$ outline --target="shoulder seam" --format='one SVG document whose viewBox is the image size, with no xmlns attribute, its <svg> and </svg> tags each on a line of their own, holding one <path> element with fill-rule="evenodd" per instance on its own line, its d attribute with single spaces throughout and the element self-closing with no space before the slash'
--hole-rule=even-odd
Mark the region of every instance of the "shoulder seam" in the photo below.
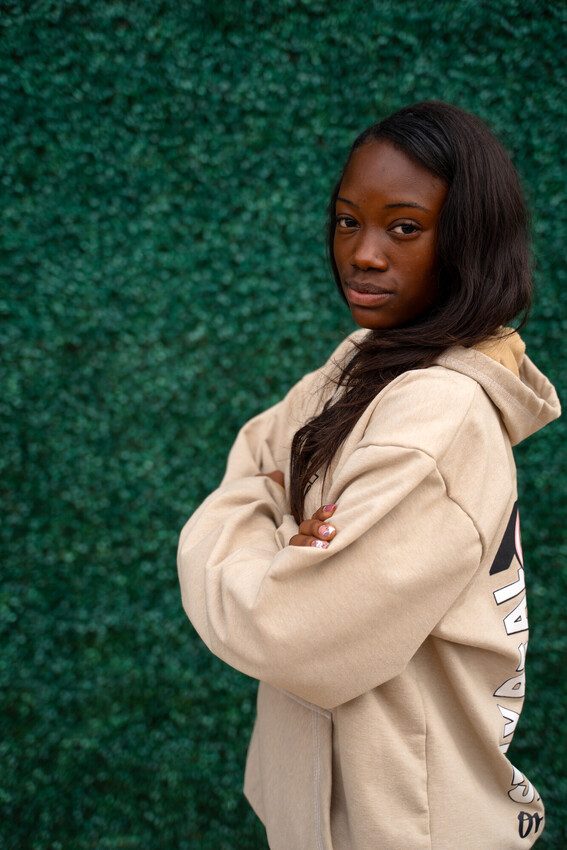
<svg viewBox="0 0 567 850">
<path fill-rule="evenodd" d="M 438 458 L 418 446 L 410 446 L 391 443 L 379 443 L 374 441 L 366 446 L 374 446 L 401 448 L 411 451 L 417 451 L 428 457 L 432 460 L 436 470 L 443 483 L 447 497 L 467 516 L 474 528 L 481 544 L 482 555 L 481 560 L 484 555 L 484 548 L 483 539 L 478 527 L 473 518 L 468 512 L 449 492 L 446 479 L 439 467 L 439 463 L 457 438 L 467 418 L 479 390 L 485 394 L 480 385 L 475 380 L 473 390 L 467 407 L 450 441 Z M 404 374 L 411 375 L 411 371 Z M 386 394 L 389 388 L 386 388 Z"/>
<path fill-rule="evenodd" d="M 427 457 L 433 462 L 433 466 L 431 470 L 436 472 L 443 483 L 445 493 L 448 499 L 456 505 L 469 520 L 474 528 L 480 542 L 482 551 L 481 560 L 484 558 L 485 548 L 482 535 L 476 523 L 473 518 L 460 502 L 455 499 L 449 492 L 445 477 L 439 468 L 436 458 L 430 453 L 416 446 L 409 446 L 390 443 L 379 443 L 373 442 L 361 447 L 359 450 L 376 446 L 382 448 L 398 448 L 407 451 L 416 451 Z"/>
<path fill-rule="evenodd" d="M 479 566 L 484 558 L 485 552 L 485 546 L 483 542 L 483 537 L 475 521 L 468 511 L 464 508 L 462 504 L 458 501 L 449 493 L 446 480 L 436 463 L 436 470 L 443 483 L 447 497 L 452 502 L 465 514 L 471 523 L 478 537 L 481 547 L 481 557 L 479 562 Z"/>
</svg>

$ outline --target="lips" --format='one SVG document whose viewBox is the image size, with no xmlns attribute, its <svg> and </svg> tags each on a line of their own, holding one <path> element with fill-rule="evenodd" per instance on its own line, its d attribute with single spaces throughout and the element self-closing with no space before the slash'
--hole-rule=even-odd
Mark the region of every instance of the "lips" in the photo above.
<svg viewBox="0 0 567 850">
<path fill-rule="evenodd" d="M 378 294 L 392 294 L 391 291 L 383 287 L 378 286 L 374 284 L 359 282 L 350 279 L 345 281 L 347 287 L 348 287 L 359 293 Z"/>
<path fill-rule="evenodd" d="M 363 307 L 377 307 L 388 300 L 393 297 L 393 293 L 385 288 L 371 284 L 361 283 L 350 280 L 346 282 L 346 290 L 345 294 L 348 301 L 351 305 Z"/>
</svg>

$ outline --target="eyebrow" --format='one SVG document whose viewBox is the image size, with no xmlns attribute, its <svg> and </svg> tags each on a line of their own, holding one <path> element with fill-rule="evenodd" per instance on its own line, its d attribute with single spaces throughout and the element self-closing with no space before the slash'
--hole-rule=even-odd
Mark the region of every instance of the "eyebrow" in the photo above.
<svg viewBox="0 0 567 850">
<path fill-rule="evenodd" d="M 422 210 L 426 212 L 430 212 L 430 210 L 419 204 L 415 202 L 402 202 L 400 201 L 384 205 L 384 209 L 407 207 L 416 208 Z M 359 209 L 359 206 L 353 202 L 341 196 L 337 196 L 337 200 L 342 201 L 358 209 Z"/>
</svg>

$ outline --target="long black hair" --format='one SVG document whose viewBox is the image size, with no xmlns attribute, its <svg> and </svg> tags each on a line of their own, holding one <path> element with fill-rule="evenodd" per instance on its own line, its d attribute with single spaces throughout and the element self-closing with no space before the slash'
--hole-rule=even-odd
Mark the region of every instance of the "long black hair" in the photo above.
<svg viewBox="0 0 567 850">
<path fill-rule="evenodd" d="M 334 255 L 335 205 L 342 179 L 354 151 L 367 142 L 386 140 L 447 184 L 447 194 L 438 221 L 436 246 L 439 290 L 437 301 L 428 311 L 403 327 L 371 330 L 355 344 L 356 351 L 335 382 L 345 390 L 334 401 L 328 400 L 323 409 L 296 432 L 291 445 L 290 506 L 296 522 L 301 523 L 305 496 L 311 476 L 322 468 L 326 474 L 333 457 L 373 398 L 392 380 L 405 371 L 427 367 L 449 346 L 458 344 L 469 347 L 492 335 L 515 318 L 517 331 L 525 325 L 531 304 L 532 276 L 528 215 L 519 178 L 506 150 L 481 119 L 453 105 L 436 100 L 415 103 L 366 128 L 354 141 L 328 204 L 327 247 L 329 261 L 340 296 L 346 302 Z"/>
</svg>

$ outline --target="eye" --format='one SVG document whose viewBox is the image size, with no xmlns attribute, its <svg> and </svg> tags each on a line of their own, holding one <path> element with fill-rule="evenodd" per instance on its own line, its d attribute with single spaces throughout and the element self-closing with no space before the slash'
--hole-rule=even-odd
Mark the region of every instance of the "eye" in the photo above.
<svg viewBox="0 0 567 850">
<path fill-rule="evenodd" d="M 335 223 L 339 229 L 347 229 L 353 225 L 356 225 L 356 221 L 351 217 L 347 215 L 343 214 L 344 215 L 335 215 Z"/>
<path fill-rule="evenodd" d="M 396 235 L 411 236 L 418 232 L 420 229 L 418 226 L 411 222 L 403 222 L 393 226 L 392 231 L 398 233 Z"/>
</svg>

